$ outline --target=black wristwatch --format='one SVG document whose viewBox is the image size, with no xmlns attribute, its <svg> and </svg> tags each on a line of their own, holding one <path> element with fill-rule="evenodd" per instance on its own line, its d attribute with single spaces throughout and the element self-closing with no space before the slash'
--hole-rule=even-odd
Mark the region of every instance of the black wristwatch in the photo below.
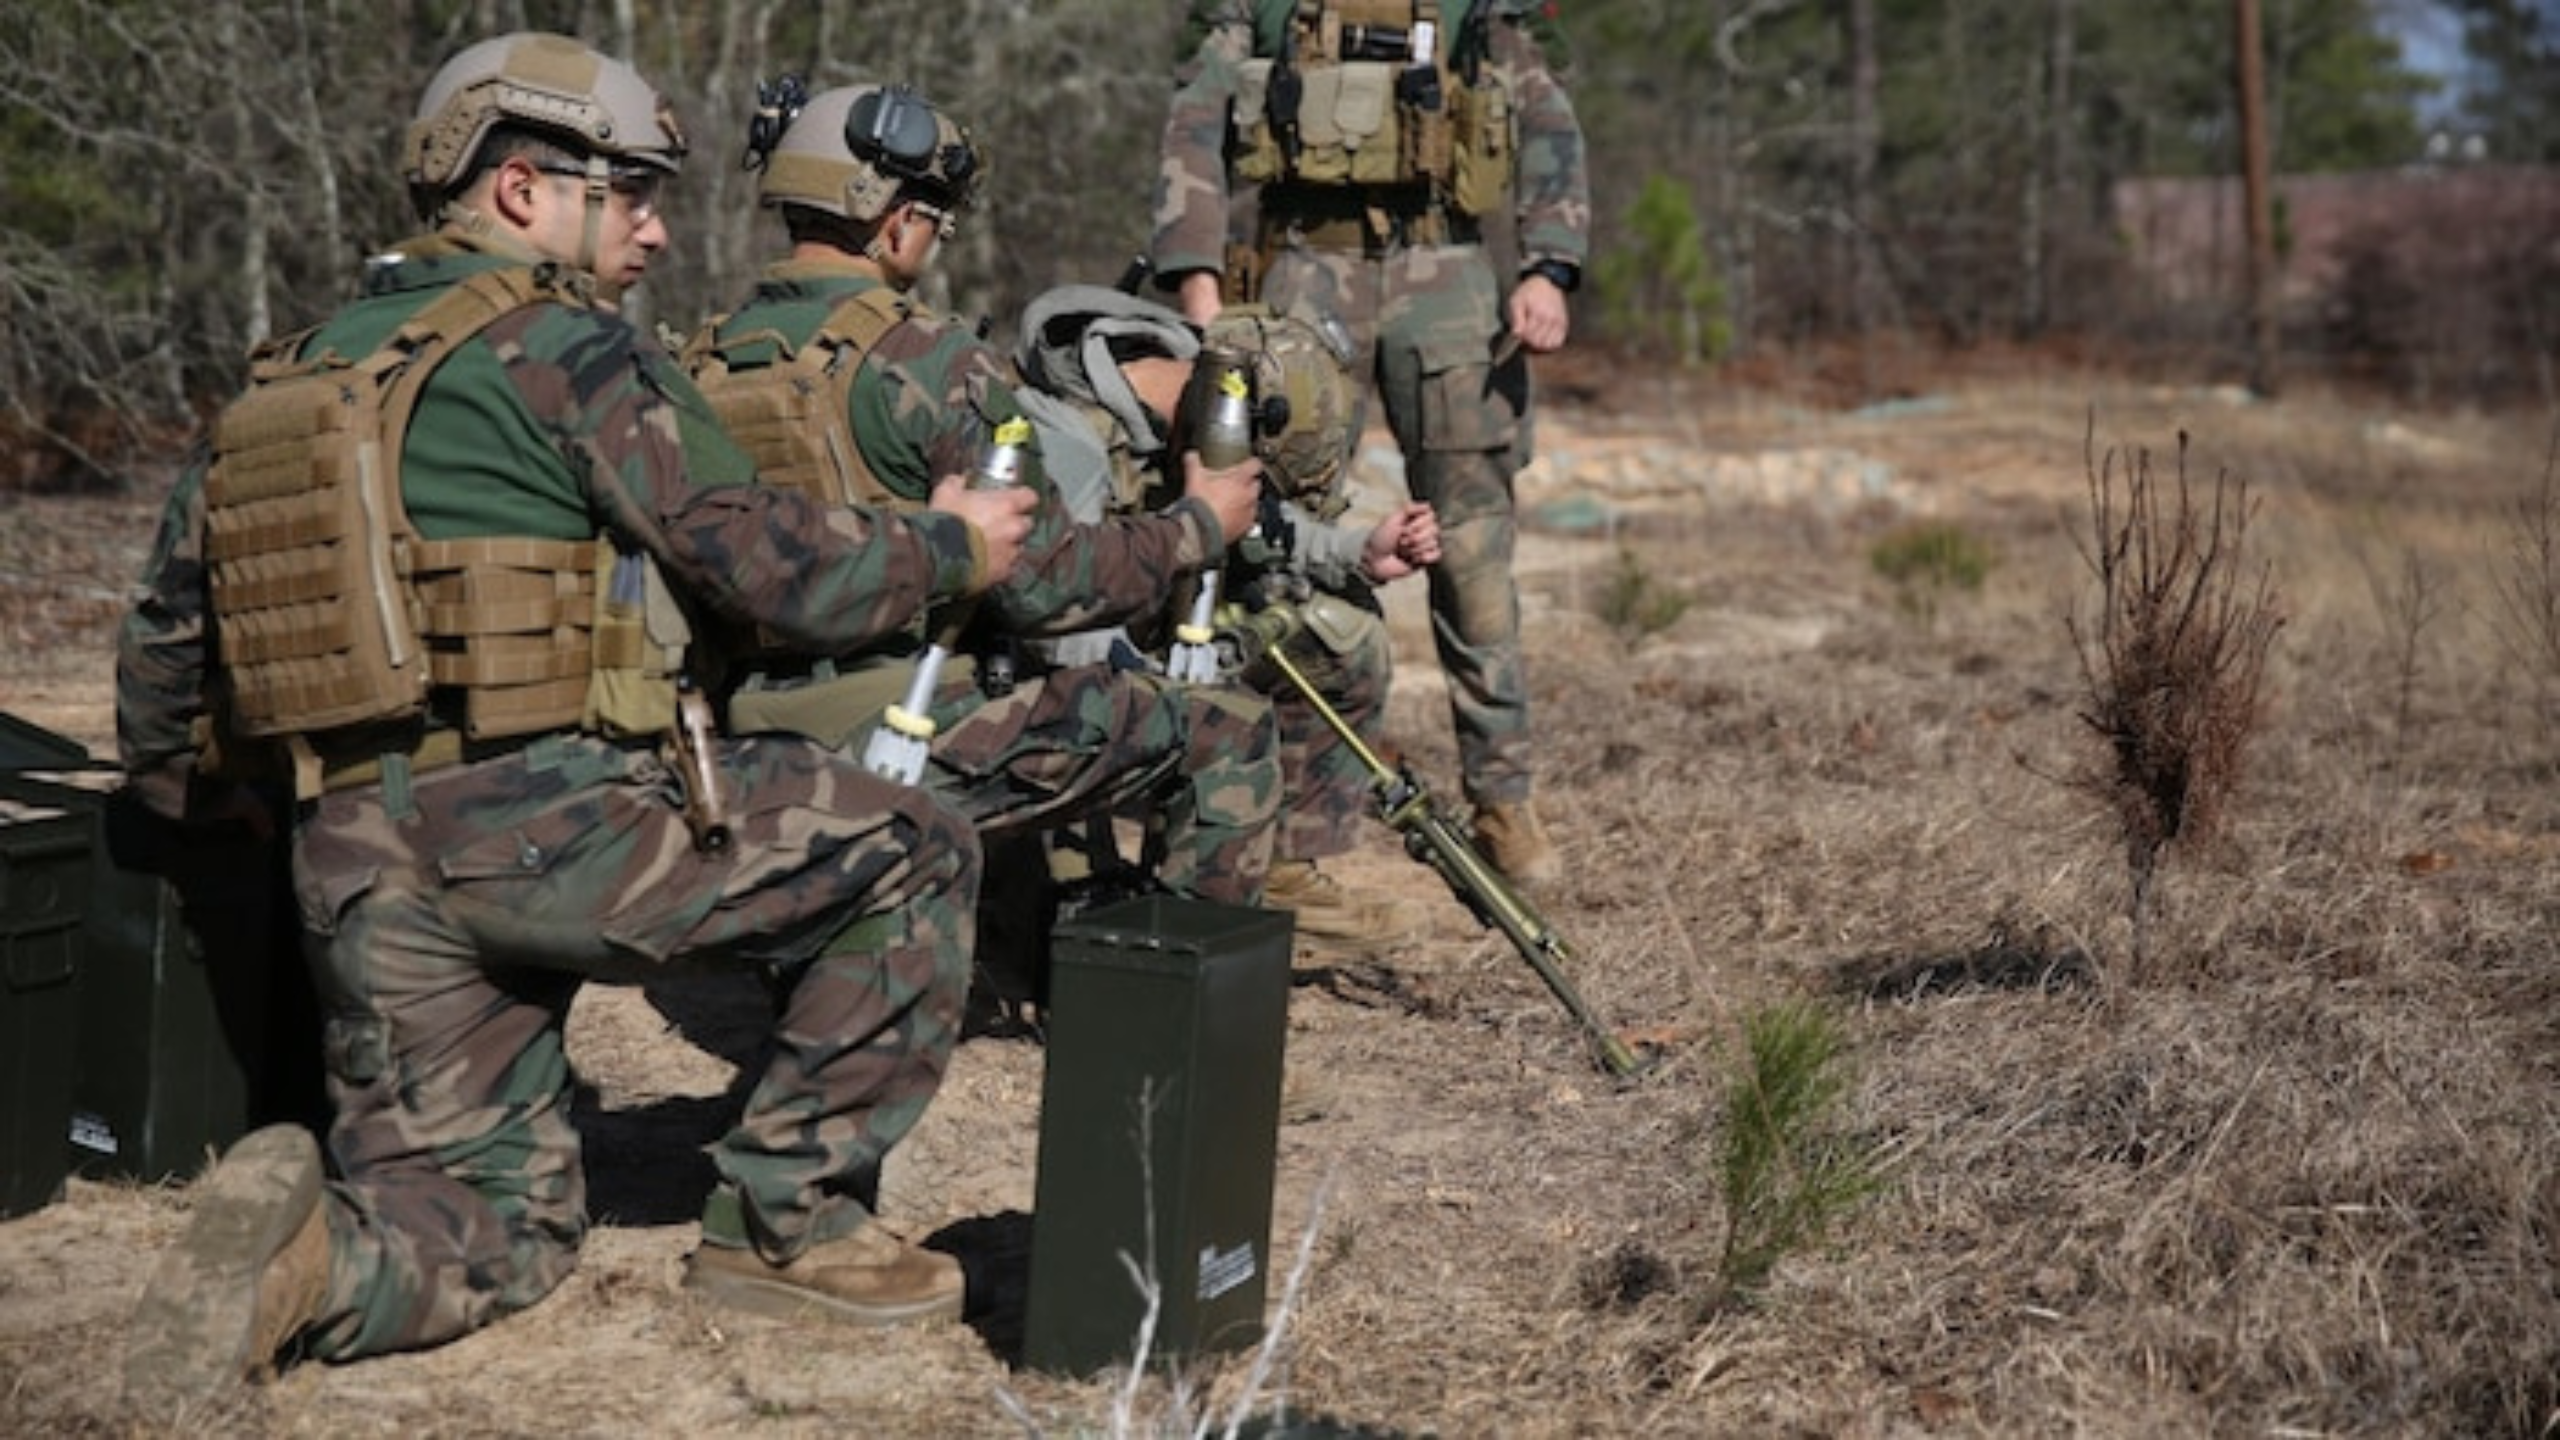
<svg viewBox="0 0 2560 1440">
<path fill-rule="evenodd" d="M 1570 295 L 1578 289 L 1581 277 L 1580 267 L 1570 262 L 1552 258 L 1544 258 L 1531 263 L 1524 268 L 1523 275 L 1539 275 L 1556 286 L 1560 292 Z"/>
</svg>

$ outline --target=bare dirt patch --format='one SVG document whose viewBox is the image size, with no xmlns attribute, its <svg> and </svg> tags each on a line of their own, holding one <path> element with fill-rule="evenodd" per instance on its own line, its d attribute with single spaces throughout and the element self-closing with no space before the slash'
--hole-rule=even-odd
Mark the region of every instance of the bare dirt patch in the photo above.
<svg viewBox="0 0 2560 1440">
<path fill-rule="evenodd" d="M 1376 964 L 1300 964 L 1289 1012 L 1290 1119 L 1280 1132 L 1274 1252 L 1311 1256 L 1266 1384 L 1245 1408 L 1442 1435 L 2539 1433 L 2560 1410 L 2560 1122 L 2554 737 L 2501 637 L 2489 579 L 2545 452 L 2536 419 L 2391 413 L 2314 394 L 2269 407 L 2211 389 L 2131 384 L 2054 367 L 1983 378 L 1933 372 L 1890 405 L 1843 411 L 1818 393 L 1560 372 L 1522 500 L 1537 516 L 1520 561 L 1543 738 L 1543 805 L 1573 870 L 1545 907 L 1581 956 L 1575 981 L 1614 1024 L 1669 1042 L 1667 1062 L 1639 1085 L 1612 1085 L 1532 973 L 1377 832 L 1353 868 L 1435 907 L 1428 942 Z M 735 984 L 691 982 L 583 996 L 572 1023 L 598 1224 L 579 1273 L 538 1308 L 436 1352 L 291 1372 L 199 1429 L 277 1435 L 1186 1433 L 1242 1390 L 1246 1357 L 1205 1362 L 1132 1391 L 1017 1368 L 1018 1313 L 886 1334 L 786 1327 L 705 1307 L 676 1285 L 706 1173 L 697 1149 L 725 1124 L 761 997 Z M 2092 415 L 2100 446 L 2127 444 L 2252 476 L 2292 621 L 2278 647 L 2278 693 L 2229 853 L 2174 859 L 2154 972 L 2128 973 L 2117 843 L 2057 777 L 2084 758 L 2065 615 L 2086 580 L 2073 550 Z M 1834 1243 L 1789 1258 L 1754 1305 L 1712 1303 L 1724 1215 L 1710 1159 L 1734 1036 L 1755 1007 L 1800 995 L 1845 1017 L 1860 1071 L 1850 1118 L 1890 1163 L 1891 1186 Z M 124 1319 L 153 1259 L 184 1225 L 188 1191 L 74 1180 L 61 1203 L 0 1225 L 0 1421 L 14 1433 L 130 1433 L 113 1395 Z M 0 704 L 100 747 L 109 736 L 111 622 L 148 539 L 150 501 L 0 498 Z M 1043 1053 L 1035 1040 L 984 1036 L 962 1046 L 948 1085 L 886 1176 L 886 1212 L 1018 1268 L 1033 1191 Z M 1985 586 L 1916 610 L 1867 564 L 1867 547 L 1916 515 L 1964 527 L 2000 556 Z M 1399 648 L 1393 746 L 1454 797 L 1455 764 L 1414 586 L 1388 592 Z M 1687 598 L 1676 622 L 1630 637 L 1601 615 L 1609 577 L 1630 563 Z M 2447 602 L 2410 647 L 2390 596 L 2424 573 Z"/>
</svg>

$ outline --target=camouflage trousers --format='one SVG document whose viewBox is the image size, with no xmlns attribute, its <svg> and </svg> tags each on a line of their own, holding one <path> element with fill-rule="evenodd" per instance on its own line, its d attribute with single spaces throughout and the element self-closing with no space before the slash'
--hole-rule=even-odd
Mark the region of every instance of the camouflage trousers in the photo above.
<svg viewBox="0 0 2560 1440">
<path fill-rule="evenodd" d="M 1353 849 L 1363 817 L 1372 813 L 1373 775 L 1316 708 L 1277 668 L 1266 662 L 1246 668 L 1242 682 L 1269 697 L 1278 728 L 1284 788 L 1274 859 L 1315 860 Z M 1373 751 L 1382 743 L 1384 711 L 1392 676 L 1391 646 L 1383 619 L 1347 596 L 1320 595 L 1300 606 L 1307 623 L 1287 640 L 1285 653 L 1322 699 Z"/>
<path fill-rule="evenodd" d="M 992 841 L 1054 829 L 1086 816 L 1144 811 L 1160 882 L 1177 894 L 1240 905 L 1259 903 L 1282 784 L 1272 720 L 1261 698 L 1098 664 L 1073 666 L 1024 677 L 1002 698 L 985 697 L 964 655 L 944 669 L 932 713 L 936 728 L 927 753 L 926 781 Z M 740 725 L 792 730 L 860 755 L 888 696 L 903 693 L 910 670 L 899 667 L 860 671 L 733 697 L 730 714 Z"/>
<path fill-rule="evenodd" d="M 1057 827 L 1076 818 L 1139 809 L 1145 814 L 1157 881 L 1175 894 L 1243 906 L 1258 905 L 1271 856 L 1274 824 L 1284 787 L 1271 709 L 1257 697 L 1215 687 L 1183 685 L 1151 674 L 1090 664 L 1049 672 L 969 710 L 937 734 L 930 748 L 929 781 L 976 822 L 987 842 Z"/>
<path fill-rule="evenodd" d="M 338 1360 L 444 1342 L 542 1298 L 571 1270 L 588 1222 L 563 1029 L 570 1001 L 584 980 L 638 981 L 684 966 L 734 966 L 783 981 L 770 1063 L 711 1157 L 722 1180 L 742 1201 L 759 1247 L 778 1260 L 868 1222 L 862 1189 L 937 1090 L 959 1033 L 981 860 L 973 829 L 928 792 L 887 785 L 821 745 L 779 736 L 724 742 L 717 756 L 734 839 L 719 855 L 695 849 L 674 777 L 655 752 L 582 737 L 544 737 L 513 754 L 412 777 L 394 762 L 380 783 L 329 793 L 305 808 L 295 835 L 295 881 L 322 999 L 332 1099 L 329 1290 L 305 1350 Z"/>
<path fill-rule="evenodd" d="M 1526 356 L 1515 354 L 1497 368 L 1492 359 L 1502 328 L 1500 286 L 1487 252 L 1480 246 L 1401 247 L 1378 254 L 1285 247 L 1269 258 L 1260 297 L 1277 311 L 1308 303 L 1328 307 L 1348 326 L 1404 458 L 1408 490 L 1435 508 L 1440 525 L 1444 558 L 1427 572 L 1435 651 L 1446 674 L 1465 793 L 1480 804 L 1525 800 L 1531 788 L 1530 719 L 1513 564 L 1517 536 L 1513 480 L 1534 450 Z"/>
</svg>

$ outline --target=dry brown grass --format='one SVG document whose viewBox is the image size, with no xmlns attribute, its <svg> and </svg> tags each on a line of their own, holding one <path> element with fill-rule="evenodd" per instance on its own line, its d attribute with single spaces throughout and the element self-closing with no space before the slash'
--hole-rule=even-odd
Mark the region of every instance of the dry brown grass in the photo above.
<svg viewBox="0 0 2560 1440">
<path fill-rule="evenodd" d="M 1860 418 L 1719 392 L 1643 413 L 1559 412 L 1541 442 L 1578 463 L 1532 479 L 1533 499 L 1573 492 L 1626 451 L 1822 445 L 1889 462 L 1895 493 L 1866 508 L 1645 500 L 1603 536 L 1534 535 L 1524 555 L 1550 818 L 1576 870 L 1548 911 L 1583 959 L 1575 981 L 1603 1014 L 1672 1044 L 1645 1084 L 1612 1088 L 1534 976 L 1448 904 L 1435 943 L 1390 965 L 1303 970 L 1291 1003 L 1291 1067 L 1322 1099 L 1281 1137 L 1277 1251 L 1313 1229 L 1310 1267 L 1268 1390 L 1303 1411 L 1407 1433 L 1528 1437 L 1655 1434 L 2542 1435 L 2560 1408 L 2560 789 L 2531 684 L 2499 647 L 2488 574 L 2545 457 L 2539 417 L 2395 416 L 2297 393 L 2279 408 L 2051 372 L 1946 386 L 1944 408 Z M 793 1330 L 711 1311 L 674 1286 L 698 1144 L 716 1130 L 736 1035 L 601 995 L 575 1029 L 603 1221 L 578 1276 L 539 1308 L 440 1352 L 293 1372 L 213 1427 L 239 1434 L 1021 1434 L 1000 1389 L 1046 1434 L 1103 1433 L 1114 1388 L 1011 1369 L 1000 1324 L 877 1335 Z M 2230 846 L 2163 888 L 2150 969 L 2127 967 L 2126 879 L 2112 822 L 2058 780 L 2087 756 L 2066 614 L 2087 585 L 2073 549 L 2091 407 L 2101 444 L 2165 445 L 2186 430 L 2203 471 L 2247 475 L 2290 622 L 2268 662 L 2266 722 L 2227 815 Z M 1707 1308 L 1722 1229 L 1708 1143 L 1743 1016 L 1792 996 L 1842 1010 L 1861 1077 L 1850 1118 L 1890 1163 L 1891 1186 L 1831 1243 L 1784 1261 L 1755 1306 Z M 80 1182 L 63 1205 L 0 1226 L 0 1427 L 19 1433 L 127 1433 L 102 1385 L 143 1269 L 183 1220 L 184 1192 Z M 921 1224 L 1016 1219 L 1029 1203 L 1040 1054 L 1028 1043 L 976 1040 L 887 1182 L 891 1213 Z M 1916 624 L 1866 563 L 1872 539 L 1916 512 L 1963 524 L 2003 556 L 1985 583 Z M 1436 786 L 1456 783 L 1414 596 L 1390 592 L 1403 667 L 1392 738 Z M 1622 640 L 1595 607 L 1621 546 L 1692 602 L 1663 630 Z M 2417 647 L 2370 577 L 2406 558 L 2444 577 Z M 1204 1415 L 1238 1395 L 1247 1361 L 1235 1356 L 1193 1372 Z M 1379 847 L 1356 870 L 1431 899 L 1423 872 Z"/>
</svg>

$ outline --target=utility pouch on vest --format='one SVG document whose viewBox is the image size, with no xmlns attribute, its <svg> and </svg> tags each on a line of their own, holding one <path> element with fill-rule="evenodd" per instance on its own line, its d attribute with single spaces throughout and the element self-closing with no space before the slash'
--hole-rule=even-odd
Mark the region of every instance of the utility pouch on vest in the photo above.
<svg viewBox="0 0 2560 1440">
<path fill-rule="evenodd" d="M 1285 50 L 1287 59 L 1255 58 L 1240 63 L 1228 148 L 1229 169 L 1240 182 L 1358 186 L 1426 183 L 1469 217 L 1492 213 L 1506 201 L 1512 161 L 1512 121 L 1501 75 L 1489 68 L 1469 65 L 1470 84 L 1451 68 L 1447 23 L 1469 24 L 1467 6 L 1445 7 L 1432 0 L 1300 0 L 1277 32 L 1266 27 L 1257 36 L 1257 48 Z"/>
<path fill-rule="evenodd" d="M 1457 85 L 1449 92 L 1452 150 L 1448 192 L 1450 205 L 1461 214 L 1476 218 L 1499 213 L 1508 201 L 1516 158 L 1515 121 L 1507 92 L 1490 66 L 1476 85 Z"/>
<path fill-rule="evenodd" d="M 1433 66 L 1410 66 L 1399 72 L 1396 81 L 1396 112 L 1401 146 L 1400 169 L 1412 178 L 1444 184 L 1451 179 L 1453 159 L 1453 124 L 1448 101 L 1453 89 L 1443 71 Z"/>
<path fill-rule="evenodd" d="M 1235 142 L 1230 161 L 1239 179 L 1256 183 L 1287 178 L 1318 185 L 1391 184 L 1403 179 L 1396 94 L 1398 66 L 1373 61 L 1306 67 L 1297 71 L 1299 97 L 1294 119 L 1297 141 L 1294 165 L 1288 161 L 1268 100 L 1273 61 L 1255 60 L 1243 64 L 1235 111 Z"/>
<path fill-rule="evenodd" d="M 678 680 L 691 636 L 690 627 L 653 559 L 645 553 L 619 551 L 608 537 L 593 542 L 595 594 L 599 597 L 593 638 L 593 659 L 582 718 L 585 728 L 615 739 L 671 733 L 678 723 Z"/>
<path fill-rule="evenodd" d="M 1398 180 L 1399 153 L 1394 104 L 1395 66 L 1368 62 L 1310 69 L 1304 75 L 1303 98 L 1298 117 L 1300 145 L 1295 177 L 1311 184 L 1388 184 Z"/>
<path fill-rule="evenodd" d="M 419 542 L 400 497 L 400 452 L 408 421 L 429 374 L 454 349 L 495 320 L 541 295 L 568 296 L 555 272 L 547 268 L 484 271 L 435 296 L 370 356 L 354 361 L 330 351 L 307 360 L 295 358 L 309 332 L 261 347 L 252 357 L 252 387 L 216 421 L 213 460 L 207 479 L 207 553 L 234 723 L 244 735 L 272 737 L 417 715 L 438 674 L 412 611 L 406 583 Z"/>
<path fill-rule="evenodd" d="M 1288 173 L 1283 147 L 1269 113 L 1270 84 L 1275 62 L 1268 59 L 1249 59 L 1239 66 L 1239 84 L 1232 115 L 1228 160 L 1238 179 L 1256 184 L 1279 180 Z"/>
</svg>

